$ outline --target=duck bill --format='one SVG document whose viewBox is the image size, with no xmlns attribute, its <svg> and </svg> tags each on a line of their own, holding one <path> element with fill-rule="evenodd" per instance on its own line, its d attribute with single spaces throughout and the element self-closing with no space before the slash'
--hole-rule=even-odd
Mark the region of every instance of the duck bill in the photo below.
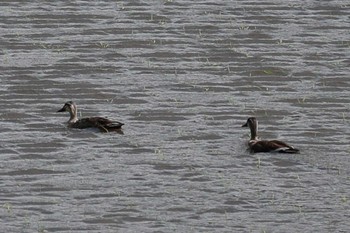
<svg viewBox="0 0 350 233">
<path fill-rule="evenodd" d="M 57 111 L 58 112 L 65 112 L 66 111 L 64 107 L 63 108 Z"/>
<path fill-rule="evenodd" d="M 248 127 L 248 124 L 246 123 L 241 126 L 243 127 Z"/>
</svg>

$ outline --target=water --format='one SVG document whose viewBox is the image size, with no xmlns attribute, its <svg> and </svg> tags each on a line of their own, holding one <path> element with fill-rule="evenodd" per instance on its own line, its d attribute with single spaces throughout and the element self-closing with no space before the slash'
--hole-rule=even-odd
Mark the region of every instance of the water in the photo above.
<svg viewBox="0 0 350 233">
<path fill-rule="evenodd" d="M 0 225 L 3 232 L 346 232 L 350 231 L 349 216 L 349 94 L 350 5 L 347 1 L 162 1 L 101 1 L 52 2 L 38 1 L 5 1 L 1 2 L 0 31 L 1 84 L 0 89 L 0 156 L 1 160 L 0 171 Z M 67 114 L 57 112 L 67 100 L 74 100 L 78 105 L 80 116 L 105 116 L 125 123 L 124 135 L 99 133 L 93 130 L 66 129 Z M 265 154 L 250 154 L 245 150 L 249 132 L 241 126 L 249 116 L 256 116 L 259 121 L 260 136 L 267 139 L 280 138 L 300 149 L 302 153 L 295 155 Z"/>
</svg>

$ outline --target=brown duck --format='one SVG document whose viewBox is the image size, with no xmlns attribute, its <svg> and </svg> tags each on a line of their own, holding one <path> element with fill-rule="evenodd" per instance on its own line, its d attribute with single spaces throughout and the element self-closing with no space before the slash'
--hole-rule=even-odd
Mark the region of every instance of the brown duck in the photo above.
<svg viewBox="0 0 350 233">
<path fill-rule="evenodd" d="M 64 105 L 58 112 L 69 112 L 70 116 L 70 118 L 68 122 L 68 126 L 74 128 L 84 129 L 85 128 L 98 128 L 101 132 L 120 131 L 122 126 L 124 125 L 123 123 L 116 121 L 112 121 L 106 118 L 100 117 L 90 117 L 86 118 L 78 119 L 77 114 L 77 107 L 75 103 L 71 101 L 67 101 Z"/>
<path fill-rule="evenodd" d="M 257 135 L 258 126 L 258 122 L 255 117 L 250 117 L 245 124 L 242 125 L 242 127 L 249 127 L 251 132 L 251 137 L 249 141 L 248 140 L 248 145 L 250 149 L 250 151 L 254 153 L 263 152 L 269 152 L 290 153 L 299 153 L 299 150 L 289 145 L 284 142 L 277 140 L 260 140 Z"/>
</svg>

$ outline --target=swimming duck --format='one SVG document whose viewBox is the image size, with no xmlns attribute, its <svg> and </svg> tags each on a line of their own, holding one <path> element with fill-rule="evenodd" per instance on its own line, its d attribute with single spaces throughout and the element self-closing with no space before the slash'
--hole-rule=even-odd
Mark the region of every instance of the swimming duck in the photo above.
<svg viewBox="0 0 350 233">
<path fill-rule="evenodd" d="M 77 107 L 75 103 L 71 101 L 67 101 L 64 105 L 58 112 L 69 112 L 70 114 L 70 118 L 68 122 L 68 126 L 73 128 L 77 128 L 81 129 L 94 127 L 99 129 L 100 131 L 105 132 L 116 131 L 121 130 L 121 128 L 124 124 L 120 122 L 116 121 L 112 121 L 106 118 L 100 117 L 93 117 L 78 119 L 77 114 Z"/>
<path fill-rule="evenodd" d="M 251 132 L 251 137 L 248 143 L 249 149 L 250 147 L 251 152 L 255 153 L 262 152 L 270 152 L 289 153 L 298 153 L 299 151 L 300 150 L 294 148 L 294 147 L 289 145 L 284 142 L 277 140 L 260 140 L 257 135 L 258 127 L 258 122 L 255 117 L 250 117 L 245 124 L 242 125 L 242 127 L 249 127 Z"/>
</svg>

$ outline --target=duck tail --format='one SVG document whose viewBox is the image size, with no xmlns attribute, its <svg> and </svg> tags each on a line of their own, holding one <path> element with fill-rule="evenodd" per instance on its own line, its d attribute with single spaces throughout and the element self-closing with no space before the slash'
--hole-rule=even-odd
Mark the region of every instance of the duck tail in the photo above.
<svg viewBox="0 0 350 233">
<path fill-rule="evenodd" d="M 301 152 L 297 149 L 292 147 L 284 147 L 280 148 L 274 151 L 281 153 L 297 153 Z"/>
<path fill-rule="evenodd" d="M 124 124 L 125 123 L 118 122 L 115 122 L 111 123 L 107 125 L 109 129 L 120 129 Z"/>
</svg>

